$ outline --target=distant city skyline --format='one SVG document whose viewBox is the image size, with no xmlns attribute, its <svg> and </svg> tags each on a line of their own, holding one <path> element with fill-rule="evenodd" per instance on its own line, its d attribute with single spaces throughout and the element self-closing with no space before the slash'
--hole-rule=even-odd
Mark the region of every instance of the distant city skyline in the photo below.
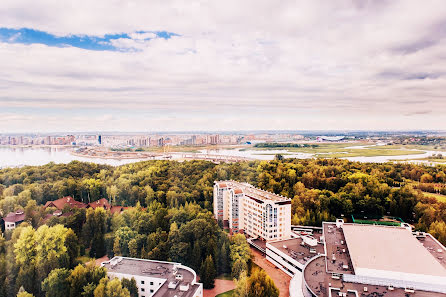
<svg viewBox="0 0 446 297">
<path fill-rule="evenodd" d="M 444 54 L 446 46 L 446 4 L 443 0 L 413 1 L 279 1 L 214 1 L 210 2 L 156 1 L 45 1 L 3 0 L 0 11 L 0 133 L 22 133 L 75 132 L 193 131 L 314 130 L 344 131 L 349 130 L 441 130 L 446 120 L 446 58 Z"/>
</svg>

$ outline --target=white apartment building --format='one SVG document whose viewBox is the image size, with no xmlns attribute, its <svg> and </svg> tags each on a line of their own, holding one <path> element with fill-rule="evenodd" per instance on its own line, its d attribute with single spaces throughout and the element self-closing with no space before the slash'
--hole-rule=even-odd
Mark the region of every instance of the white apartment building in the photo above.
<svg viewBox="0 0 446 297">
<path fill-rule="evenodd" d="M 284 240 L 291 238 L 291 199 L 266 191 L 256 188 L 250 184 L 231 181 L 216 181 L 214 187 L 214 215 L 216 219 L 229 224 L 230 231 L 233 233 L 243 233 L 253 238 L 259 238 L 268 241 Z"/>
<path fill-rule="evenodd" d="M 134 278 L 138 287 L 138 297 L 145 297 L 203 297 L 203 288 L 202 284 L 197 282 L 196 273 L 190 268 L 177 263 L 151 260 L 123 257 L 114 257 L 109 261 L 103 262 L 101 266 L 107 268 L 107 275 L 111 278 L 116 277 L 120 279 L 125 278 L 129 279 Z"/>
</svg>

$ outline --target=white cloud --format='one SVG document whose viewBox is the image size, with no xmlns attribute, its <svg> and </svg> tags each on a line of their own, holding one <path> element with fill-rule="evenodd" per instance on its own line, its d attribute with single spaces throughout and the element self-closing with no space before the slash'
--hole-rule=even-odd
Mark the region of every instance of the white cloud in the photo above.
<svg viewBox="0 0 446 297">
<path fill-rule="evenodd" d="M 181 35 L 169 39 L 157 38 L 150 39 L 153 33 L 132 33 L 131 38 L 111 41 L 119 49 L 136 49 L 130 52 L 90 51 L 81 49 L 0 43 L 0 110 L 14 110 L 15 115 L 35 115 L 31 121 L 27 117 L 12 121 L 8 129 L 24 129 L 32 120 L 34 129 L 51 130 L 58 119 L 54 112 L 64 113 L 63 124 L 56 127 L 71 130 L 80 128 L 123 130 L 141 130 L 135 127 L 157 127 L 161 130 L 232 129 L 388 129 L 440 128 L 437 123 L 445 120 L 446 100 L 445 60 L 446 35 L 440 28 L 446 24 L 446 5 L 443 0 L 415 1 L 227 1 L 223 2 L 143 1 L 56 1 L 44 0 L 34 4 L 23 0 L 4 0 L 0 9 L 0 27 L 28 27 L 61 35 L 74 34 L 101 35 L 145 30 L 174 32 Z M 106 109 L 112 120 L 106 121 L 90 117 Z M 36 115 L 51 114 L 55 121 L 46 121 Z"/>
</svg>

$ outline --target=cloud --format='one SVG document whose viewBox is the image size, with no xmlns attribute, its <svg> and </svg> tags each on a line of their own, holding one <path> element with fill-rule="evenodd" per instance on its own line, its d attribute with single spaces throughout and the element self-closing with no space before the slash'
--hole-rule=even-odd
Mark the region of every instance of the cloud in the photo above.
<svg viewBox="0 0 446 297">
<path fill-rule="evenodd" d="M 60 129 L 105 129 L 112 125 L 114 130 L 169 129 L 175 130 L 289 129 L 390 129 L 436 128 L 445 119 L 446 57 L 445 53 L 446 41 L 444 32 L 439 29 L 446 20 L 446 6 L 443 1 L 428 0 L 421 8 L 418 1 L 282 1 L 275 3 L 264 1 L 186 2 L 180 1 L 57 1 L 43 0 L 35 4 L 22 0 L 5 0 L 0 9 L 0 27 L 19 29 L 25 27 L 44 32 L 56 38 L 93 40 L 100 47 L 95 50 L 84 47 L 58 47 L 40 42 L 16 43 L 4 40 L 0 42 L 0 111 L 27 116 L 7 127 L 12 130 L 29 129 L 43 130 Z M 108 122 L 98 119 L 104 114 L 112 116 Z M 416 123 L 409 115 L 418 115 Z M 41 115 L 54 119 L 46 122 Z M 54 126 L 60 118 L 64 124 Z"/>
</svg>

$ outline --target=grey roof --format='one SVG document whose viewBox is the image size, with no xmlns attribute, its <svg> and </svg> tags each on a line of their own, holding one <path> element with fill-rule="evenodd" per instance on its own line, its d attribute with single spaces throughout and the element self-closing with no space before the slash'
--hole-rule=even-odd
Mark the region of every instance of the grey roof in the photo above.
<svg viewBox="0 0 446 297">
<path fill-rule="evenodd" d="M 167 262 L 134 258 L 120 257 L 116 257 L 108 261 L 101 264 L 111 273 L 127 274 L 129 277 L 134 276 L 143 276 L 163 279 L 167 280 L 153 296 L 154 297 L 171 297 L 175 296 L 182 297 L 192 297 L 200 285 L 196 283 L 196 276 L 190 271 L 183 268 L 180 263 Z M 175 289 L 169 289 L 168 287 L 169 283 L 177 281 L 175 277 L 174 270 L 178 270 L 176 274 L 181 274 L 183 278 L 178 284 Z M 189 284 L 189 290 L 185 291 L 180 291 L 180 285 L 186 285 Z M 115 265 L 112 265 L 113 261 L 118 259 L 122 259 Z"/>
</svg>

